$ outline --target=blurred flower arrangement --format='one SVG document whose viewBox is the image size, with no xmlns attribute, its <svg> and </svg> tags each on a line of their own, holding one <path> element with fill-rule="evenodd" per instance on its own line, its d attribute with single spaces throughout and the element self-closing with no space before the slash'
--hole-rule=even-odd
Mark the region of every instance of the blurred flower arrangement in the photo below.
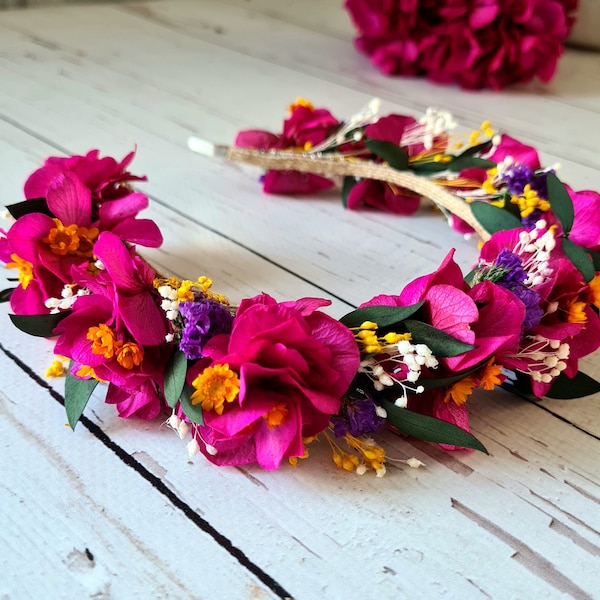
<svg viewBox="0 0 600 600">
<path fill-rule="evenodd" d="M 155 223 L 137 217 L 148 204 L 147 197 L 131 188 L 131 182 L 146 180 L 127 172 L 133 153 L 120 162 L 93 151 L 84 156 L 50 159 L 25 182 L 25 201 L 7 207 L 15 222 L 0 235 L 0 260 L 18 272 L 17 287 L 0 293 L 1 300 L 10 301 L 12 323 L 29 334 L 54 338 L 57 361 L 48 375 L 60 375 L 62 360 L 68 360 L 64 401 L 69 422 L 74 428 L 99 382 L 106 386 L 106 402 L 114 404 L 120 417 L 162 418 L 187 441 L 190 456 L 200 452 L 216 465 L 257 464 L 268 470 L 308 456 L 309 444 L 318 436 L 331 446 L 335 465 L 347 471 L 385 473 L 386 455 L 373 437 L 383 426 L 452 449 L 486 449 L 469 431 L 467 402 L 474 389 L 492 390 L 499 384 L 527 397 L 575 398 L 600 391 L 600 384 L 578 370 L 578 360 L 600 346 L 600 223 L 597 218 L 600 196 L 595 192 L 575 192 L 561 183 L 552 169 L 541 169 L 536 150 L 493 130 L 490 122 L 460 137 L 451 132 L 456 125 L 449 114 L 431 110 L 420 120 L 394 114 L 377 120 L 371 109 L 342 124 L 327 111 L 302 100 L 293 105 L 281 135 L 257 131 L 241 132 L 235 141 L 270 157 L 285 151 L 298 157 L 331 155 L 350 168 L 360 163 L 381 165 L 390 170 L 408 170 L 451 192 L 473 211 L 474 219 L 489 232 L 473 270 L 464 276 L 450 251 L 437 270 L 408 283 L 397 295 L 377 295 L 337 321 L 320 310 L 330 302 L 316 297 L 280 302 L 264 293 L 232 305 L 224 296 L 212 291 L 212 280 L 203 276 L 193 281 L 160 275 L 135 251 L 137 246 L 157 247 L 163 239 Z M 366 205 L 408 215 L 416 210 L 420 198 L 414 191 L 395 188 L 384 181 L 359 179 L 349 174 L 341 185 L 348 208 Z M 310 173 L 307 160 L 301 170 L 271 171 L 262 179 L 266 192 L 316 192 L 334 184 L 333 179 Z M 470 224 L 447 213 L 450 224 L 463 233 Z"/>
<path fill-rule="evenodd" d="M 355 44 L 385 75 L 424 76 L 438 83 L 455 83 L 466 89 L 490 88 L 498 90 L 515 83 L 527 83 L 536 77 L 547 83 L 553 76 L 566 39 L 574 22 L 577 0 L 522 0 L 436 1 L 346 0 L 345 6 L 358 32 Z"/>
</svg>

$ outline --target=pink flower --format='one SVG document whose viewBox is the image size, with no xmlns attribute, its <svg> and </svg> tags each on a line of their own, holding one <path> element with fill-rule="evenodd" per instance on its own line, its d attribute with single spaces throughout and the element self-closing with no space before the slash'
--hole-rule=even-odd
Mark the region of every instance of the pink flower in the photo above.
<svg viewBox="0 0 600 600">
<path fill-rule="evenodd" d="M 523 164 L 534 170 L 539 169 L 541 167 L 537 151 L 534 147 L 524 144 L 508 135 L 502 134 L 499 144 L 495 147 L 493 152 L 487 158 L 497 163 L 501 162 L 508 157 L 511 157 L 515 163 Z"/>
<path fill-rule="evenodd" d="M 389 0 L 346 0 L 346 7 L 359 32 L 355 44 L 384 74 L 423 75 L 440 83 L 458 83 L 462 88 L 472 89 L 487 87 L 497 90 L 516 82 L 527 82 L 537 76 L 544 82 L 549 81 L 553 75 L 572 21 L 569 13 L 573 3 L 554 0 L 478 0 L 470 3 L 463 0 L 393 2 Z"/>
<path fill-rule="evenodd" d="M 111 157 L 99 158 L 99 150 L 92 150 L 84 156 L 76 155 L 68 157 L 49 157 L 45 162 L 44 166 L 34 172 L 25 183 L 24 190 L 26 199 L 39 198 L 45 198 L 49 187 L 57 177 L 66 173 L 73 173 L 90 192 L 92 197 L 95 201 L 104 200 L 111 200 L 128 195 L 131 191 L 127 186 L 128 181 L 146 181 L 146 177 L 135 176 L 126 170 L 135 155 L 135 151 L 131 152 L 120 163 Z"/>
<path fill-rule="evenodd" d="M 101 230 L 110 229 L 114 235 L 128 241 L 156 247 L 162 243 L 162 236 L 154 221 L 133 218 L 140 206 L 148 203 L 145 195 L 133 193 L 113 201 L 103 203 L 99 208 L 99 219 L 95 214 L 90 190 L 69 170 L 55 176 L 46 191 L 46 203 L 53 217 L 40 213 L 30 213 L 18 218 L 6 234 L 2 254 L 29 263 L 33 276 L 26 283 L 22 281 L 11 297 L 11 305 L 16 314 L 37 314 L 48 312 L 43 303 L 49 298 L 60 296 L 63 285 L 73 283 L 72 268 L 81 265 L 86 267 L 95 260 L 95 243 Z"/>
<path fill-rule="evenodd" d="M 521 237 L 530 235 L 524 228 L 495 233 L 481 249 L 480 258 L 487 264 L 492 264 L 503 250 L 508 250 L 521 258 L 522 264 L 518 269 L 523 270 L 528 277 L 523 285 L 528 291 L 537 294 L 541 317 L 533 324 L 524 328 L 517 351 L 505 351 L 499 360 L 506 367 L 520 371 L 530 376 L 534 394 L 539 397 L 547 393 L 557 376 L 562 372 L 571 378 L 578 372 L 578 359 L 592 352 L 600 346 L 600 319 L 589 304 L 599 302 L 591 285 L 585 283 L 581 274 L 566 256 L 560 245 L 560 238 L 551 237 L 550 245 L 537 248 L 535 252 L 526 251 L 531 245 L 528 238 L 522 241 Z M 547 234 L 541 229 L 536 232 L 538 239 Z"/>
<path fill-rule="evenodd" d="M 600 220 L 597 218 L 600 213 L 600 194 L 595 191 L 587 190 L 575 192 L 567 186 L 569 194 L 573 203 L 574 213 L 574 222 L 569 237 L 572 241 L 581 246 L 598 251 L 600 250 Z"/>
<path fill-rule="evenodd" d="M 90 290 L 95 294 L 102 294 L 114 301 L 115 319 L 124 326 L 138 344 L 151 346 L 160 344 L 164 341 L 167 330 L 163 312 L 158 305 L 159 300 L 154 288 L 155 271 L 135 253 L 135 248 L 128 248 L 117 236 L 110 232 L 102 232 L 94 247 L 95 254 L 105 268 L 92 276 L 84 269 L 73 269 L 74 279 L 80 286 Z"/>
<path fill-rule="evenodd" d="M 69 358 L 75 362 L 71 372 L 75 377 L 84 378 L 94 377 L 110 383 L 105 402 L 116 404 L 120 416 L 125 417 L 135 416 L 139 418 L 152 419 L 160 413 L 163 403 L 161 399 L 165 365 L 169 358 L 172 349 L 166 343 L 159 346 L 142 346 L 136 342 L 119 316 L 118 310 L 107 295 L 95 294 L 78 298 L 71 313 L 59 323 L 55 331 L 59 336 L 55 348 L 55 353 Z"/>
<path fill-rule="evenodd" d="M 245 130 L 238 133 L 235 140 L 234 145 L 240 147 L 261 149 L 259 150 L 296 148 L 305 150 L 322 142 L 338 128 L 340 123 L 327 109 L 315 109 L 307 102 L 297 102 L 290 107 L 290 117 L 284 122 L 282 134 L 278 135 L 263 130 Z M 263 180 L 263 189 L 266 193 L 279 194 L 310 194 L 331 188 L 334 184 L 331 180 L 317 175 L 292 171 L 272 171 L 266 173 Z"/>
<path fill-rule="evenodd" d="M 398 214 L 411 215 L 418 209 L 420 202 L 420 195 L 408 190 L 386 183 L 374 180 L 364 179 L 355 184 L 347 198 L 347 207 L 352 210 L 365 205 Z M 400 115 L 391 115 L 380 119 L 366 128 L 365 133 L 367 138 L 380 141 L 386 141 L 401 146 L 403 136 L 407 130 L 416 126 L 417 122 L 414 118 Z M 418 153 L 423 148 L 414 145 L 404 148 L 410 155 Z"/>
<path fill-rule="evenodd" d="M 231 381 L 239 379 L 239 392 L 228 384 L 233 393 L 219 410 L 204 408 L 204 426 L 200 427 L 198 438 L 202 452 L 213 462 L 220 465 L 234 465 L 256 462 L 266 469 L 276 469 L 284 457 L 295 457 L 304 455 L 303 437 L 315 435 L 328 426 L 330 416 L 338 413 L 341 398 L 355 375 L 359 364 L 359 354 L 352 333 L 338 322 L 317 310 L 330 303 L 324 300 L 307 298 L 292 302 L 278 303 L 267 294 L 241 301 L 231 334 L 218 335 L 204 347 L 204 352 L 212 361 L 201 360 L 187 373 L 190 383 L 198 376 L 208 376 L 208 367 L 221 369 Z M 205 443 L 217 449 L 216 455 L 207 451 Z"/>
<path fill-rule="evenodd" d="M 454 372 L 468 369 L 494 355 L 517 348 L 524 315 L 524 305 L 507 290 L 488 282 L 482 282 L 471 288 L 466 284 L 460 268 L 453 260 L 454 250 L 451 250 L 437 270 L 431 274 L 420 277 L 407 284 L 398 296 L 377 296 L 360 307 L 375 305 L 406 306 L 425 300 L 425 305 L 422 309 L 425 322 L 468 344 L 474 344 L 476 348 L 458 356 L 441 358 L 441 362 Z"/>
</svg>

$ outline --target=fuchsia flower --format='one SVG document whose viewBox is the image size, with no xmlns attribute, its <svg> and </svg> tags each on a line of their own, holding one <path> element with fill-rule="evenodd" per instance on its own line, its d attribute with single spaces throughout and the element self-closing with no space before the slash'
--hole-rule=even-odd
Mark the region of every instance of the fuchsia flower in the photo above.
<svg viewBox="0 0 600 600">
<path fill-rule="evenodd" d="M 347 208 L 354 209 L 366 205 L 397 214 L 408 215 L 412 214 L 418 209 L 420 202 L 420 196 L 414 192 L 376 180 L 363 179 L 354 185 L 347 198 Z M 366 128 L 365 133 L 366 137 L 374 140 L 391 142 L 402 147 L 402 139 L 406 132 L 417 125 L 416 120 L 412 117 L 397 115 L 391 115 L 380 119 Z M 421 151 L 424 147 L 414 145 L 406 146 L 405 149 L 411 156 Z"/>
<path fill-rule="evenodd" d="M 275 149 L 295 149 L 307 150 L 323 141 L 339 127 L 339 122 L 327 109 L 315 109 L 309 102 L 299 100 L 290 107 L 290 116 L 284 123 L 282 134 L 276 135 L 266 131 L 258 130 L 245 130 L 238 133 L 235 140 L 234 146 L 264 150 Z M 296 171 L 279 171 L 271 170 L 266 173 L 263 180 L 263 189 L 266 193 L 281 194 L 309 194 L 330 188 L 335 184 L 325 177 Z"/>
<path fill-rule="evenodd" d="M 134 218 L 136 214 L 147 205 L 147 198 L 144 194 L 133 193 L 100 205 L 96 215 L 91 192 L 73 172 L 66 170 L 56 175 L 51 169 L 46 172 L 54 175 L 44 192 L 48 209 L 54 217 L 39 213 L 30 213 L 19 217 L 6 234 L 3 252 L 11 261 L 8 265 L 18 267 L 21 273 L 26 270 L 31 272 L 31 277 L 23 279 L 11 297 L 11 308 L 18 314 L 39 314 L 47 311 L 44 304 L 48 298 L 60 297 L 63 285 L 73 283 L 72 269 L 76 266 L 86 267 L 95 260 L 95 244 L 100 231 L 111 230 L 113 234 L 128 242 L 157 247 L 162 243 L 162 236 L 156 224 L 152 220 Z"/>
<path fill-rule="evenodd" d="M 93 377 L 110 383 L 105 402 L 116 404 L 120 417 L 134 416 L 148 419 L 155 418 L 161 410 L 164 379 L 164 366 L 171 354 L 172 348 L 165 343 L 166 323 L 153 286 L 155 271 L 111 232 L 102 232 L 93 249 L 105 268 L 93 275 L 80 267 L 74 267 L 73 272 L 76 283 L 92 293 L 78 297 L 70 314 L 61 321 L 55 331 L 59 336 L 55 346 L 55 354 L 66 356 L 76 362 L 71 374 L 81 377 Z"/>
<path fill-rule="evenodd" d="M 129 195 L 131 191 L 127 184 L 131 181 L 146 181 L 146 177 L 135 176 L 126 170 L 135 155 L 135 151 L 131 152 L 120 162 L 111 157 L 99 158 L 99 150 L 92 150 L 84 156 L 76 155 L 68 157 L 50 157 L 45 161 L 44 166 L 34 172 L 25 183 L 24 190 L 26 199 L 45 198 L 48 190 L 57 177 L 66 173 L 73 173 L 85 187 L 87 187 L 95 201 L 105 200 L 111 200 Z"/>
<path fill-rule="evenodd" d="M 531 232 L 521 229 L 498 232 L 481 248 L 480 264 L 493 265 L 502 251 L 510 251 L 520 259 L 521 264 L 518 268 L 525 271 L 524 289 L 537 293 L 541 317 L 531 325 L 524 328 L 517 352 L 504 352 L 501 361 L 504 366 L 523 372 L 530 376 L 534 394 L 540 397 L 548 392 L 556 376 L 563 372 L 571 378 L 578 372 L 578 359 L 592 352 L 600 346 L 600 319 L 590 306 L 599 302 L 594 282 L 586 285 L 581 274 L 563 252 L 559 238 L 555 238 L 551 231 L 541 225 Z M 531 243 L 540 240 L 536 247 Z"/>
<path fill-rule="evenodd" d="M 75 362 L 71 374 L 82 379 L 92 377 L 109 383 L 106 402 L 116 404 L 120 416 L 153 419 L 160 413 L 163 403 L 161 399 L 164 382 L 164 365 L 170 355 L 170 347 L 165 344 L 158 346 L 142 346 L 133 338 L 121 318 L 117 309 L 109 297 L 101 294 L 78 297 L 71 313 L 59 323 L 55 331 L 59 336 L 55 346 L 55 353 L 69 358 Z"/>
<path fill-rule="evenodd" d="M 284 457 L 298 457 L 304 454 L 303 437 L 316 435 L 328 426 L 330 417 L 339 411 L 341 397 L 346 391 L 358 368 L 359 354 L 352 333 L 338 322 L 317 310 L 330 303 L 324 300 L 307 298 L 292 302 L 278 303 L 267 294 L 241 301 L 231 333 L 218 335 L 205 346 L 203 353 L 211 359 L 197 362 L 188 373 L 188 380 L 197 390 L 191 401 L 201 402 L 204 410 L 204 426 L 199 427 L 197 434 L 200 448 L 210 461 L 220 465 L 234 465 L 258 462 L 264 469 L 276 469 Z"/>
<path fill-rule="evenodd" d="M 392 2 L 388 0 L 346 0 L 346 7 L 359 32 L 355 44 L 384 74 L 421 75 L 440 83 L 458 83 L 462 88 L 473 89 L 485 87 L 500 89 L 516 82 L 529 82 L 536 76 L 546 83 L 552 78 L 566 38 L 572 23 L 571 13 L 577 2 L 550 0 L 484 0 L 473 2 L 458 0 L 439 2 L 429 0 L 422 2 Z"/>
<path fill-rule="evenodd" d="M 516 352 L 518 345 L 525 311 L 523 303 L 508 291 L 485 280 L 471 288 L 465 282 L 462 272 L 453 259 L 453 249 L 435 272 L 418 278 L 409 283 L 398 296 L 380 295 L 365 303 L 360 307 L 377 305 L 390 306 L 407 306 L 425 300 L 422 310 L 425 322 L 467 344 L 473 344 L 475 348 L 457 356 L 439 358 L 440 366 L 435 378 L 452 376 L 458 372 L 471 369 L 507 352 Z M 437 389 L 410 397 L 408 407 L 412 410 L 448 421 L 468 431 L 468 413 L 464 402 L 451 405 L 452 401 L 446 390 Z"/>
</svg>

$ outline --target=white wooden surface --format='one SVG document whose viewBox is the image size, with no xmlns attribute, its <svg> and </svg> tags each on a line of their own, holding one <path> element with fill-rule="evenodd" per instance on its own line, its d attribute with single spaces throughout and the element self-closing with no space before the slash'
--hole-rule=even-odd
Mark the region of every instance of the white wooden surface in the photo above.
<svg viewBox="0 0 600 600">
<path fill-rule="evenodd" d="M 43 374 L 51 359 L 51 344 L 13 331 L 2 304 L 0 322 L 0 598 L 330 598 L 600 598 L 600 423 L 598 398 L 530 404 L 500 392 L 470 399 L 473 430 L 492 455 L 444 453 L 436 447 L 385 434 L 384 445 L 391 458 L 419 457 L 428 467 L 417 470 L 393 462 L 385 479 L 337 472 L 325 446 L 315 447 L 309 462 L 272 473 L 250 468 L 215 468 L 199 458 L 188 462 L 185 445 L 160 423 L 122 421 L 98 398 L 74 434 L 64 424 L 60 381 L 45 381 Z M 93 147 L 120 157 L 138 144 L 135 171 L 151 178 L 143 187 L 153 202 L 146 215 L 156 219 L 166 233 L 163 248 L 145 253 L 159 268 L 190 277 L 205 273 L 213 276 L 216 288 L 236 300 L 264 289 L 282 300 L 309 294 L 331 297 L 334 317 L 377 293 L 398 291 L 409 279 L 433 270 L 452 245 L 466 269 L 477 255 L 475 242 L 462 240 L 427 209 L 410 218 L 344 211 L 334 193 L 306 200 L 263 196 L 254 171 L 192 155 L 185 147 L 190 133 L 226 144 L 243 127 L 279 128 L 288 102 L 302 95 L 344 117 L 375 95 L 384 99 L 384 111 L 417 114 L 431 104 L 447 107 L 468 127 L 485 119 L 539 148 L 546 164 L 561 162 L 563 178 L 576 188 L 600 189 L 600 54 L 568 50 L 551 85 L 534 85 L 501 93 L 467 93 L 410 79 L 385 79 L 351 48 L 352 30 L 339 0 L 162 0 L 145 3 L 36 9 L 0 13 L 0 203 L 19 202 L 24 178 L 49 154 L 82 153 Z M 590 358 L 584 370 L 600 375 L 600 359 Z"/>
</svg>

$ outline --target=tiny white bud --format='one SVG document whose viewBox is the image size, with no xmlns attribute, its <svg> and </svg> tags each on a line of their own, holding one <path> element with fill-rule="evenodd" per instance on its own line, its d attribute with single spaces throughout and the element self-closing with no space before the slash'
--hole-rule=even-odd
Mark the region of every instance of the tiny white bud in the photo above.
<svg viewBox="0 0 600 600">
<path fill-rule="evenodd" d="M 381 418 L 387 418 L 387 412 L 383 407 L 376 405 L 375 409 L 377 416 L 379 416 Z"/>
<path fill-rule="evenodd" d="M 214 446 L 209 444 L 205 444 L 206 452 L 212 456 L 216 455 L 218 452 L 218 451 Z"/>
<path fill-rule="evenodd" d="M 405 394 L 395 400 L 394 405 L 400 408 L 406 408 L 408 400 Z"/>
<path fill-rule="evenodd" d="M 173 429 L 177 430 L 181 421 L 178 416 L 174 413 L 167 419 L 167 425 Z"/>
<path fill-rule="evenodd" d="M 356 468 L 356 473 L 359 475 L 364 475 L 367 471 L 367 467 L 363 464 L 359 464 Z"/>
<path fill-rule="evenodd" d="M 192 438 L 190 442 L 189 441 L 186 447 L 187 447 L 188 455 L 190 459 L 194 457 L 199 451 L 199 445 L 196 439 Z"/>
<path fill-rule="evenodd" d="M 189 428 L 188 424 L 185 421 L 181 420 L 177 428 L 177 432 L 179 436 L 179 438 L 183 440 L 187 435 Z"/>
<path fill-rule="evenodd" d="M 174 335 L 173 333 L 169 333 L 165 335 L 165 342 L 170 343 L 174 340 Z"/>
<path fill-rule="evenodd" d="M 418 468 L 422 466 L 426 466 L 425 463 L 414 457 L 410 458 L 405 461 L 407 465 L 413 468 Z"/>
</svg>

